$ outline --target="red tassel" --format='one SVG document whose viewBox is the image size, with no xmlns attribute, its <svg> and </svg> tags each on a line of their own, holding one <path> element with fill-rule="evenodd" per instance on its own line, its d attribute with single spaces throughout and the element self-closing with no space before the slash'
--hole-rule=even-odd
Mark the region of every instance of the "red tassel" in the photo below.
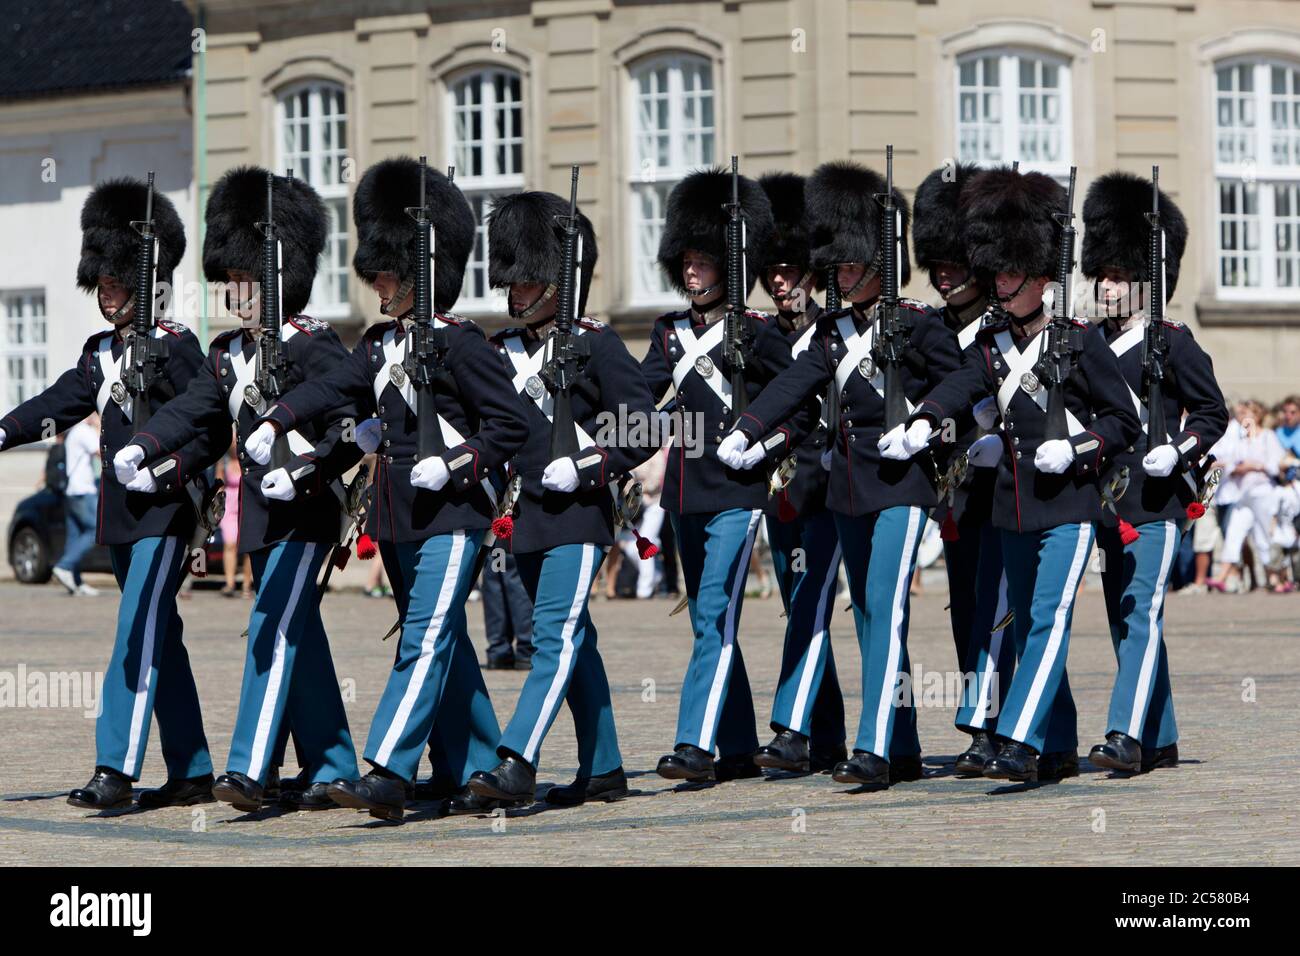
<svg viewBox="0 0 1300 956">
<path fill-rule="evenodd" d="M 375 557 L 378 552 L 377 546 L 372 538 L 364 532 L 357 537 L 356 548 L 357 556 L 362 560 L 369 560 Z"/>
<path fill-rule="evenodd" d="M 511 515 L 505 515 L 495 519 L 492 523 L 491 528 L 493 535 L 499 540 L 509 540 L 513 534 L 513 519 Z"/>
<path fill-rule="evenodd" d="M 334 549 L 333 562 L 337 569 L 342 570 L 345 568 L 351 555 L 351 551 L 344 545 L 340 545 Z"/>
<path fill-rule="evenodd" d="M 778 505 L 778 520 L 782 523 L 788 523 L 794 520 L 798 517 L 798 513 L 790 501 L 787 493 L 783 489 Z"/>
<path fill-rule="evenodd" d="M 652 558 L 659 554 L 659 547 L 639 533 L 634 531 L 639 557 L 643 560 L 647 560 Z"/>
<path fill-rule="evenodd" d="M 959 528 L 952 515 L 951 510 L 945 516 L 941 526 L 941 540 L 949 542 L 957 541 L 960 537 Z"/>
<path fill-rule="evenodd" d="M 1205 507 L 1198 501 L 1193 501 L 1187 505 L 1186 512 L 1187 519 L 1194 521 L 1202 517 L 1205 513 Z"/>
<path fill-rule="evenodd" d="M 1122 544 L 1126 546 L 1136 541 L 1140 536 L 1140 532 L 1130 523 L 1123 519 L 1119 519 L 1118 524 L 1118 528 Z"/>
</svg>

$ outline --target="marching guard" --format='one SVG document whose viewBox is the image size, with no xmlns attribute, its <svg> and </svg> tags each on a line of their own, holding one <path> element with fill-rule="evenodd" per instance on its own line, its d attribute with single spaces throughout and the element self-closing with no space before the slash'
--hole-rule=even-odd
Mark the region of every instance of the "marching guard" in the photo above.
<svg viewBox="0 0 1300 956">
<path fill-rule="evenodd" d="M 1099 336 L 1069 316 L 1069 273 L 1073 266 L 1073 230 L 1066 189 L 1045 174 L 1000 168 L 977 173 L 962 189 L 959 204 L 967 260 L 996 297 L 995 321 L 986 323 L 963 354 L 963 365 L 919 402 L 907 425 L 883 437 L 880 450 L 885 457 L 905 459 L 922 451 L 941 422 L 995 395 L 1003 429 L 976 442 L 1001 448 L 993 504 L 993 522 L 1002 532 L 1002 549 L 1019 661 L 995 726 L 1000 750 L 983 765 L 984 777 L 1022 781 L 1057 779 L 1078 774 L 1076 712 L 1065 672 L 1070 626 L 1078 586 L 1093 542 L 1094 524 L 1102 519 L 1102 493 L 1098 480 L 1108 458 L 1137 439 L 1138 423 L 1116 360 Z M 1055 281 L 1055 319 L 1044 313 L 1044 292 Z"/>
<path fill-rule="evenodd" d="M 949 589 L 950 618 L 964 690 L 954 724 L 972 737 L 970 747 L 955 760 L 957 774 L 981 776 L 985 762 L 997 753 L 990 734 L 1015 667 L 1015 645 L 1007 626 L 1008 603 L 999 532 L 991 523 L 997 445 L 991 455 L 986 442 L 972 456 L 971 445 L 996 424 L 996 401 L 987 398 L 976 406 L 973 416 L 962 415 L 963 430 L 951 444 L 950 456 L 933 519 L 940 524 Z M 957 335 L 959 349 L 966 350 L 988 317 L 988 291 L 968 262 L 962 238 L 958 201 L 962 187 L 979 169 L 971 164 L 958 163 L 933 170 L 917 188 L 913 208 L 913 245 L 917 266 L 927 271 L 930 283 L 943 300 L 941 314 L 946 325 Z"/>
<path fill-rule="evenodd" d="M 818 168 L 808 180 L 806 196 L 814 267 L 831 271 L 849 307 L 822 315 L 806 350 L 759 396 L 723 447 L 745 455 L 764 429 L 785 421 L 806 397 L 831 388 L 838 402 L 827 500 L 841 543 L 862 658 L 863 707 L 853 754 L 833 767 L 833 779 L 872 790 L 922 777 L 920 746 L 909 686 L 902 686 L 911 670 L 906 645 L 910 592 L 919 541 L 936 498 L 932 464 L 886 460 L 879 452 L 876 441 L 906 415 L 910 403 L 935 386 L 959 365 L 956 338 L 936 311 L 921 302 L 897 299 L 897 288 L 908 281 L 907 204 L 888 178 L 852 162 L 830 162 Z"/>
<path fill-rule="evenodd" d="M 1183 528 L 1202 513 L 1203 458 L 1228 428 L 1228 411 L 1210 359 L 1184 325 L 1164 318 L 1164 307 L 1174 290 L 1187 237 L 1186 221 L 1175 203 L 1149 179 L 1114 171 L 1093 182 L 1083 205 L 1084 238 L 1081 259 L 1082 274 L 1097 282 L 1103 318 L 1098 329 L 1118 361 L 1132 407 L 1141 417 L 1143 439 L 1120 450 L 1110 461 L 1107 479 L 1126 469 L 1127 490 L 1118 501 L 1119 525 L 1098 527 L 1097 537 L 1102 556 L 1102 581 L 1118 669 L 1110 701 L 1105 742 L 1093 747 L 1088 758 L 1092 764 L 1117 771 L 1142 772 L 1178 764 L 1177 732 L 1163 631 L 1165 596 Z"/>
<path fill-rule="evenodd" d="M 829 437 L 824 394 L 819 425 L 781 466 L 794 472 L 780 477 L 782 483 L 764 512 L 775 572 L 787 620 L 780 672 L 771 717 L 774 739 L 755 753 L 755 762 L 762 767 L 796 772 L 827 771 L 846 757 L 844 708 L 829 632 L 842 556 L 832 513 L 825 507 L 828 475 L 823 463 Z M 813 287 L 823 287 L 823 275 L 812 268 L 810 235 L 805 220 L 805 176 L 778 171 L 762 176 L 759 181 L 771 204 L 775 226 L 773 240 L 763 258 L 759 280 L 778 309 L 773 321 L 790 342 L 793 359 L 807 349 L 823 310 L 812 297 Z"/>
<path fill-rule="evenodd" d="M 239 551 L 250 555 L 257 592 L 250 618 L 243 680 L 227 768 L 213 787 L 217 798 L 247 812 L 259 810 L 278 777 L 277 767 L 290 724 L 304 764 L 303 790 L 285 788 L 281 799 L 301 810 L 333 807 L 324 789 L 328 781 L 355 772 L 355 753 L 319 607 L 317 577 L 339 539 L 342 519 L 340 476 L 360 458 L 360 452 L 344 433 L 355 412 L 340 408 L 332 418 L 301 418 L 277 450 L 276 463 L 267 468 L 251 438 L 269 403 L 299 382 L 326 376 L 347 354 L 329 325 L 301 314 L 309 299 L 318 259 L 326 244 L 327 216 L 323 203 L 308 183 L 247 165 L 230 170 L 214 185 L 207 209 L 203 264 L 208 281 L 225 284 L 227 300 L 242 325 L 213 339 L 203 368 L 180 395 L 112 459 L 119 480 L 130 480 L 145 463 L 156 477 L 168 458 L 206 427 L 235 428 L 244 479 L 241 485 Z"/>
<path fill-rule="evenodd" d="M 619 800 L 629 794 L 617 738 L 610 689 L 588 605 L 592 584 L 614 540 L 614 513 L 622 507 L 620 484 L 628 473 L 656 451 L 650 432 L 658 415 L 639 367 L 614 330 L 584 315 L 598 249 L 591 223 L 576 207 L 577 170 L 575 166 L 571 203 L 548 192 L 524 192 L 498 198 L 489 216 L 489 284 L 507 290 L 510 315 L 525 324 L 492 337 L 528 413 L 528 440 L 511 461 L 511 475 L 521 483 L 509 545 L 533 608 L 533 659 L 515 709 L 496 750 L 501 761 L 493 770 L 474 773 L 468 788 L 482 797 L 512 804 L 533 801 L 541 746 L 564 701 L 572 713 L 578 747 L 578 774 L 573 784 L 548 789 L 546 802 L 562 805 Z M 578 271 L 566 273 L 566 261 Z"/>
<path fill-rule="evenodd" d="M 366 518 L 394 588 L 401 624 L 396 659 L 370 728 L 364 756 L 372 769 L 359 780 L 356 772 L 337 775 L 327 790 L 336 803 L 400 822 L 425 743 L 429 741 L 435 765 L 431 794 L 451 796 L 451 812 L 473 812 L 484 805 L 461 790 L 471 771 L 490 765 L 499 729 L 467 629 L 465 606 L 477 571 L 480 547 L 495 517 L 498 491 L 490 479 L 525 438 L 524 412 L 486 337 L 475 325 L 452 314 L 474 239 L 474 216 L 462 192 L 441 173 L 406 156 L 383 161 L 365 171 L 353 201 L 358 242 L 353 265 L 358 276 L 375 289 L 388 320 L 371 326 L 351 354 L 330 372 L 291 391 L 265 414 L 254 438 L 262 457 L 273 438 L 334 407 L 356 407 L 370 422 L 358 436 L 378 435 L 374 505 Z"/>
<path fill-rule="evenodd" d="M 175 597 L 187 569 L 189 543 L 196 527 L 203 472 L 226 450 L 228 432 L 197 429 L 191 439 L 157 467 L 122 482 L 109 468 L 102 473 L 96 541 L 108 546 L 121 597 L 114 646 L 104 677 L 101 712 L 96 723 L 96 768 L 90 782 L 68 795 L 72 806 L 101 810 L 130 806 L 133 782 L 140 778 L 151 718 L 156 713 L 168 779 L 161 788 L 140 793 L 141 808 L 211 802 L 213 777 L 197 692 L 185 646 Z M 83 239 L 76 284 L 84 291 L 96 293 L 100 313 L 113 327 L 88 338 L 78 361 L 49 387 L 0 419 L 0 449 L 51 438 L 98 410 L 101 421 L 101 459 L 108 461 L 133 438 L 139 426 L 189 385 L 203 362 L 202 347 L 185 327 L 162 318 L 152 323 L 156 281 L 169 284 L 186 246 L 183 226 L 171 201 L 153 192 L 152 173 L 148 184 L 131 178 L 110 180 L 94 187 L 80 213 Z M 135 224 L 156 244 L 156 265 L 140 248 L 143 238 Z M 141 380 L 140 359 L 151 382 Z"/>
<path fill-rule="evenodd" d="M 674 751 L 660 758 L 656 771 L 663 777 L 691 781 L 722 781 L 761 775 L 753 759 L 758 744 L 752 696 L 737 635 L 752 549 L 768 498 L 768 473 L 789 455 L 795 436 L 786 428 L 764 433 L 771 443 L 752 453 L 748 461 L 728 464 L 719 456 L 722 438 L 763 387 L 790 364 L 790 343 L 773 320 L 743 306 L 757 276 L 774 227 L 769 199 L 756 181 L 712 167 L 689 174 L 670 193 L 657 259 L 670 284 L 691 302 L 687 310 L 669 313 L 657 319 L 642 370 L 653 397 L 661 397 L 673 385 L 679 427 L 672 440 L 660 503 L 670 514 L 684 578 L 694 640 L 681 695 Z"/>
</svg>

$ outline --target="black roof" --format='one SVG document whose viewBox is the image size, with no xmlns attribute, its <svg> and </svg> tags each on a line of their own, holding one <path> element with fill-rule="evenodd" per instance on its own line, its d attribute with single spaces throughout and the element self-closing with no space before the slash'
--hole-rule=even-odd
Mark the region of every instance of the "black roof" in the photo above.
<svg viewBox="0 0 1300 956">
<path fill-rule="evenodd" d="M 0 100 L 176 83 L 190 72 L 192 17 L 180 0 L 0 0 Z"/>
</svg>

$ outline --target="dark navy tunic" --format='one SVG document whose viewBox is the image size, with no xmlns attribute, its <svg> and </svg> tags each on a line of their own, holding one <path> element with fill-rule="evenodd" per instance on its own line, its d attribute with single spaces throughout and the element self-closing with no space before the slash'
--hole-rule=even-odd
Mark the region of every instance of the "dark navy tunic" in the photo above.
<svg viewBox="0 0 1300 956">
<path fill-rule="evenodd" d="M 582 338 L 589 353 L 583 362 L 570 399 L 575 423 L 593 443 L 573 455 L 580 485 L 573 494 L 544 490 L 540 480 L 550 460 L 551 423 L 541 406 L 527 392 L 528 380 L 540 370 L 545 337 L 521 328 L 508 329 L 492 337 L 527 413 L 527 439 L 511 462 L 511 474 L 521 476 L 521 490 L 510 548 L 513 553 L 537 552 L 565 544 L 590 543 L 606 547 L 613 545 L 613 497 L 630 471 L 658 451 L 655 403 L 637 364 L 616 332 L 598 321 L 584 318 L 574 324 L 574 333 Z M 549 412 L 549 394 L 541 397 Z"/>
<path fill-rule="evenodd" d="M 292 458 L 287 466 L 298 495 L 291 501 L 267 501 L 261 490 L 261 480 L 274 466 L 256 464 L 247 455 L 243 445 L 259 422 L 260 414 L 243 400 L 244 381 L 239 370 L 255 368 L 258 341 L 250 331 L 238 329 L 221 334 L 213 342 L 200 372 L 194 376 L 187 389 L 154 418 L 134 441 L 146 450 L 146 461 L 157 460 L 193 439 L 202 429 L 236 424 L 237 446 L 243 473 L 240 489 L 239 553 L 254 552 L 283 541 L 338 542 L 343 518 L 340 476 L 361 459 L 356 443 L 343 437 L 356 420 L 356 410 L 350 406 L 338 407 L 331 415 L 294 422 L 298 437 L 291 437 Z M 329 325 L 302 315 L 284 319 L 281 332 L 286 354 L 285 392 L 302 382 L 327 376 L 348 354 Z"/>
<path fill-rule="evenodd" d="M 824 417 L 824 392 L 818 398 L 823 410 L 816 425 L 798 444 L 794 451 L 796 462 L 794 475 L 783 491 L 770 502 L 767 511 L 768 517 L 779 519 L 782 511 L 781 500 L 801 518 L 814 516 L 826 510 L 826 499 L 830 475 L 820 462 L 827 449 L 827 423 Z M 824 310 L 809 298 L 804 315 L 808 321 L 797 329 L 784 315 L 778 315 L 774 320 L 790 342 L 794 360 L 805 350 L 816 332 L 816 324 Z"/>
<path fill-rule="evenodd" d="M 839 387 L 840 417 L 828 485 L 827 508 L 840 514 L 859 516 L 898 506 L 935 507 L 936 495 L 932 472 L 922 456 L 904 462 L 881 458 L 877 442 L 884 432 L 885 406 L 883 395 L 878 391 L 880 372 L 872 379 L 865 378 L 856 359 L 840 386 L 834 385 L 836 374 L 849 351 L 845 332 L 863 335 L 873 328 L 875 317 L 874 305 L 865 316 L 851 308 L 822 314 L 806 350 L 761 395 L 738 426 L 752 442 L 763 431 L 787 419 L 809 395 L 817 395 L 829 387 Z M 931 390 L 959 365 L 956 338 L 935 310 L 917 300 L 903 299 L 899 306 L 910 314 L 910 334 L 901 376 L 905 394 L 912 402 Z"/>
<path fill-rule="evenodd" d="M 443 438 L 447 451 L 441 456 L 451 475 L 447 484 L 437 492 L 411 485 L 410 474 L 418 459 L 418 423 L 415 411 L 416 395 L 402 374 L 395 383 L 391 370 L 405 358 L 407 328 L 397 319 L 371 326 L 349 356 L 325 376 L 306 382 L 284 396 L 265 417 L 287 431 L 301 419 L 317 417 L 337 407 L 354 406 L 362 417 L 379 416 L 382 432 L 373 487 L 373 506 L 368 510 L 367 532 L 380 541 L 411 542 L 454 531 L 488 529 L 495 515 L 493 495 L 483 483 L 497 473 L 526 438 L 525 412 L 483 332 L 474 323 L 452 315 L 438 314 L 434 324 L 448 336 L 444 364 L 450 375 L 437 377 L 433 404 L 444 423 Z"/>
<path fill-rule="evenodd" d="M 168 460 L 155 459 L 154 466 L 157 493 L 128 492 L 118 480 L 112 465 L 113 456 L 135 438 L 131 418 L 109 395 L 112 381 L 118 381 L 124 342 L 113 330 L 90 336 L 76 365 L 63 373 L 48 389 L 14 409 L 0 421 L 6 433 L 5 448 L 45 439 L 74 425 L 98 409 L 101 415 L 100 457 L 103 463 L 96 534 L 100 544 L 124 544 L 155 536 L 174 535 L 188 540 L 197 525 L 196 498 L 186 486 L 220 458 L 229 446 L 229 428 L 197 428 L 167 456 Z M 204 359 L 198 340 L 185 326 L 159 319 L 153 334 L 169 343 L 164 374 L 149 393 L 150 410 L 155 413 L 190 385 Z"/>
</svg>

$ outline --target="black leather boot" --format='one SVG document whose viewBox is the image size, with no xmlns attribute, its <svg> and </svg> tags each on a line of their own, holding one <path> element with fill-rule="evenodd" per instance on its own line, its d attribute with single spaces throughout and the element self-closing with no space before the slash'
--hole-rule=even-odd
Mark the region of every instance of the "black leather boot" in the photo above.
<svg viewBox="0 0 1300 956">
<path fill-rule="evenodd" d="M 755 751 L 746 753 L 722 756 L 715 761 L 715 781 L 722 782 L 756 778 L 762 776 L 762 769 L 755 763 Z"/>
<path fill-rule="evenodd" d="M 357 781 L 339 779 L 328 785 L 329 796 L 340 806 L 368 811 L 371 816 L 379 819 L 400 822 L 403 818 L 407 792 L 406 781 L 392 773 L 376 768 Z"/>
<path fill-rule="evenodd" d="M 96 768 L 91 780 L 83 787 L 70 791 L 67 801 L 72 806 L 88 809 L 98 810 L 117 809 L 132 806 L 132 782 L 129 777 L 111 768 L 101 766 Z"/>
<path fill-rule="evenodd" d="M 594 776 L 584 780 L 580 778 L 570 785 L 553 787 L 548 791 L 545 797 L 546 802 L 558 806 L 576 806 L 590 800 L 594 801 L 613 802 L 623 799 L 630 794 L 624 769 L 620 767 L 605 774 Z"/>
<path fill-rule="evenodd" d="M 138 799 L 138 805 L 143 809 L 149 810 L 172 806 L 187 806 L 214 802 L 213 790 L 214 778 L 211 773 L 197 777 L 168 780 L 160 788 L 142 791 Z"/>
<path fill-rule="evenodd" d="M 462 815 L 491 814 L 494 810 L 508 806 L 505 802 L 495 799 L 479 795 L 466 786 L 451 796 L 448 800 L 446 810 L 448 816 Z"/>
<path fill-rule="evenodd" d="M 836 782 L 861 786 L 871 791 L 887 789 L 890 782 L 890 766 L 889 762 L 872 753 L 856 751 L 852 757 L 837 764 L 833 771 L 832 777 Z"/>
<path fill-rule="evenodd" d="M 1038 752 L 1027 745 L 1017 741 L 1010 740 L 1002 744 L 996 756 L 989 760 L 982 773 L 985 777 L 993 779 L 1006 779 L 1019 782 L 1036 782 L 1038 778 Z"/>
<path fill-rule="evenodd" d="M 753 762 L 760 767 L 795 772 L 810 772 L 810 749 L 808 737 L 795 731 L 787 729 L 777 734 L 770 743 L 759 748 L 754 754 Z"/>
<path fill-rule="evenodd" d="M 1079 764 L 1077 752 L 1072 750 L 1044 753 L 1038 760 L 1038 777 L 1040 781 L 1057 781 L 1079 775 Z"/>
<path fill-rule="evenodd" d="M 278 804 L 290 810 L 301 811 L 312 811 L 338 809 L 338 805 L 331 796 L 330 783 L 322 782 L 312 783 L 301 789 L 284 787 Z"/>
<path fill-rule="evenodd" d="M 1167 746 L 1144 751 L 1141 769 L 1143 773 L 1156 769 L 1177 767 L 1179 760 L 1179 750 L 1176 742 Z"/>
<path fill-rule="evenodd" d="M 1134 773 L 1141 771 L 1143 754 L 1139 741 L 1121 732 L 1113 731 L 1106 735 L 1106 742 L 1092 747 L 1088 760 L 1095 766 L 1106 769 Z"/>
<path fill-rule="evenodd" d="M 467 784 L 468 789 L 478 796 L 511 804 L 530 803 L 535 799 L 536 769 L 522 758 L 512 754 L 508 756 L 491 772 L 474 771 Z"/>
<path fill-rule="evenodd" d="M 922 759 L 920 755 L 895 757 L 889 761 L 889 779 L 891 785 L 902 782 L 910 782 L 922 779 L 924 775 Z"/>
<path fill-rule="evenodd" d="M 695 782 L 712 781 L 716 779 L 715 767 L 712 754 L 692 745 L 680 743 L 672 753 L 661 757 L 656 768 L 659 775 L 667 779 L 680 780 Z"/>
<path fill-rule="evenodd" d="M 213 796 L 222 802 L 226 803 L 243 812 L 254 812 L 261 809 L 265 796 L 264 787 L 241 772 L 223 773 L 217 777 L 212 789 Z"/>
<path fill-rule="evenodd" d="M 965 752 L 958 756 L 955 765 L 955 773 L 961 777 L 975 777 L 982 776 L 985 766 L 997 753 L 997 748 L 989 734 L 984 731 L 977 731 L 972 735 L 971 744 Z"/>
<path fill-rule="evenodd" d="M 810 747 L 810 770 L 814 773 L 830 772 L 838 763 L 847 760 L 848 754 L 846 745 L 842 742 L 823 748 L 814 743 Z"/>
</svg>

